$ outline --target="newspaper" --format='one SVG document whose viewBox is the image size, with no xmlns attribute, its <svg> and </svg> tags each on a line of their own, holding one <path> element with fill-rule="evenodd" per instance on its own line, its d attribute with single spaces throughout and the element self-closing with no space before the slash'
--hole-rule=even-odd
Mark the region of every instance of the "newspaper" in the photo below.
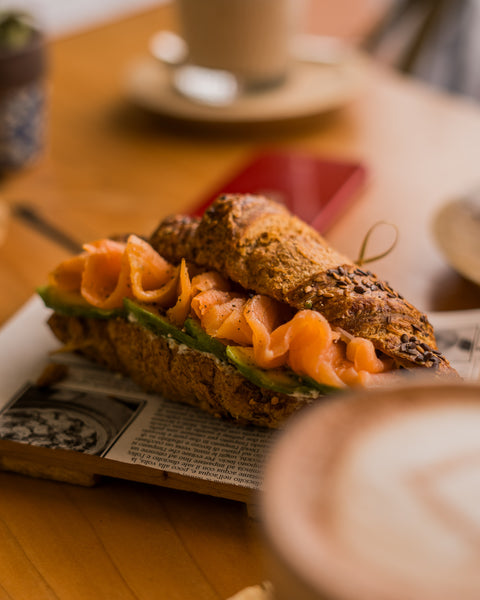
<svg viewBox="0 0 480 600">
<path fill-rule="evenodd" d="M 264 428 L 234 426 L 192 407 L 166 400 L 159 396 L 145 393 L 127 378 L 113 374 L 72 354 L 52 353 L 59 345 L 46 325 L 49 312 L 38 298 L 32 298 L 0 332 L 0 438 L 52 448 L 62 448 L 100 456 L 106 459 L 153 468 L 190 477 L 256 490 L 261 487 L 262 465 L 276 433 Z M 439 346 L 465 380 L 478 380 L 480 375 L 480 310 L 435 313 L 428 315 L 436 330 Z M 58 365 L 68 365 L 68 376 L 53 386 L 45 388 L 34 383 L 53 358 Z"/>
<path fill-rule="evenodd" d="M 53 448 L 61 448 L 98 455 L 104 458 L 131 464 L 136 464 L 186 476 L 256 490 L 260 488 L 262 463 L 275 432 L 264 428 L 233 426 L 195 408 L 166 400 L 157 395 L 145 393 L 126 377 L 114 374 L 72 354 L 51 353 L 60 346 L 45 323 L 50 312 L 38 298 L 32 298 L 0 332 L 0 438 Z M 34 383 L 52 361 L 68 366 L 68 376 L 50 388 L 37 387 Z"/>
</svg>

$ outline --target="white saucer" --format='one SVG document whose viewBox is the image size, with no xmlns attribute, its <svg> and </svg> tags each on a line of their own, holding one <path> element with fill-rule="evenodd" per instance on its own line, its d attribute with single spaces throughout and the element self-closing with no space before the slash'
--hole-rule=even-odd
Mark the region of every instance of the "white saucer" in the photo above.
<svg viewBox="0 0 480 600">
<path fill-rule="evenodd" d="M 449 264 L 463 276 L 476 284 L 480 285 L 480 192 L 476 192 L 460 200 L 455 200 L 443 206 L 435 215 L 433 221 L 433 234 L 436 242 Z"/>
<path fill-rule="evenodd" d="M 132 102 L 145 109 L 169 117 L 192 122 L 233 124 L 288 121 L 317 115 L 338 107 L 349 101 L 357 94 L 364 79 L 364 63 L 362 57 L 352 51 L 346 58 L 337 64 L 321 64 L 313 62 L 296 61 L 289 76 L 283 85 L 268 91 L 247 94 L 239 97 L 235 102 L 228 106 L 216 107 L 196 103 L 182 96 L 173 89 L 170 83 L 168 68 L 151 57 L 143 57 L 131 64 L 126 73 L 125 86 L 127 95 Z"/>
</svg>

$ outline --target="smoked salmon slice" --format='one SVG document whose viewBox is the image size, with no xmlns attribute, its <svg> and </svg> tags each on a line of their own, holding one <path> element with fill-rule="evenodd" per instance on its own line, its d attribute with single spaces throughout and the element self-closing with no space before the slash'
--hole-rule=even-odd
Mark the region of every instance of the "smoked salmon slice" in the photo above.
<svg viewBox="0 0 480 600">
<path fill-rule="evenodd" d="M 229 291 L 231 287 L 228 281 L 215 271 L 207 271 L 193 277 L 191 282 L 192 286 L 192 293 L 195 294 L 213 289 L 221 291 Z"/>
<path fill-rule="evenodd" d="M 181 327 L 185 321 L 190 311 L 192 296 L 192 285 L 185 260 L 183 258 L 180 266 L 177 288 L 177 299 L 175 305 L 167 310 L 167 316 L 169 320 L 179 327 Z"/>
<path fill-rule="evenodd" d="M 235 293 L 216 289 L 209 289 L 196 295 L 192 301 L 192 310 L 199 319 L 203 329 L 211 336 L 241 345 L 248 345 L 252 343 L 252 334 L 244 315 L 244 309 L 246 302 L 246 298 Z"/>
<path fill-rule="evenodd" d="M 125 243 L 104 239 L 86 245 L 80 255 L 62 262 L 50 275 L 51 284 L 70 292 L 77 292 L 93 306 L 106 309 L 121 307 L 125 297 L 166 309 L 166 317 L 178 327 L 182 327 L 188 316 L 192 314 L 197 318 L 206 333 L 226 343 L 245 347 L 252 355 L 257 366 L 263 369 L 289 367 L 297 374 L 307 376 L 322 384 L 341 388 L 346 386 L 371 384 L 372 379 L 391 368 L 392 364 L 377 357 L 374 346 L 369 340 L 340 334 L 332 329 L 324 316 L 314 310 L 301 310 L 293 314 L 292 309 L 265 295 L 250 296 L 232 290 L 230 282 L 214 271 L 200 273 L 191 278 L 185 260 L 177 267 L 170 264 L 145 241 L 131 234 Z"/>
<path fill-rule="evenodd" d="M 86 253 L 83 253 L 68 259 L 59 264 L 56 269 L 49 274 L 49 284 L 63 290 L 73 292 L 79 292 L 81 287 L 82 276 L 85 266 L 85 261 Z"/>
<path fill-rule="evenodd" d="M 373 373 L 379 373 L 385 371 L 385 364 L 377 357 L 372 343 L 363 338 L 355 337 L 347 344 L 347 349 L 346 356 L 353 364 L 357 371 L 364 370 Z"/>
<path fill-rule="evenodd" d="M 51 274 L 50 282 L 62 289 L 79 292 L 92 306 L 108 309 L 122 307 L 123 298 L 134 298 L 143 302 L 155 302 L 165 306 L 175 302 L 177 295 L 177 269 L 166 261 L 146 242 L 135 235 L 130 235 L 126 243 L 105 239 L 84 245 L 84 251 L 76 257 L 62 262 Z"/>
</svg>

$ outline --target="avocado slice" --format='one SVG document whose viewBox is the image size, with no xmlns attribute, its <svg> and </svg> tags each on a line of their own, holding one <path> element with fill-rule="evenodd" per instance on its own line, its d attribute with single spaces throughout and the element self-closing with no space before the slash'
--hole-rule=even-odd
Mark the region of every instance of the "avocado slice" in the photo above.
<svg viewBox="0 0 480 600">
<path fill-rule="evenodd" d="M 181 330 L 171 323 L 165 317 L 146 308 L 126 298 L 124 302 L 127 312 L 133 316 L 139 323 L 157 334 L 170 337 L 178 342 L 200 351 L 210 353 L 214 355 L 221 360 L 226 360 L 226 346 L 214 338 L 208 335 L 194 319 L 188 318 L 185 322 L 184 327 L 185 331 Z"/>
<path fill-rule="evenodd" d="M 66 291 L 50 285 L 45 285 L 37 288 L 37 292 L 47 307 L 52 309 L 61 314 L 68 316 L 84 317 L 102 319 L 107 319 L 125 314 L 123 308 L 107 309 L 103 309 L 93 306 L 86 301 L 79 293 Z"/>
<path fill-rule="evenodd" d="M 180 343 L 196 349 L 201 349 L 197 341 L 191 336 L 178 328 L 162 315 L 151 311 L 129 299 L 125 298 L 124 305 L 127 312 L 130 315 L 142 326 L 157 334 L 165 337 L 169 337 Z"/>
<path fill-rule="evenodd" d="M 203 351 L 211 353 L 221 360 L 226 360 L 226 345 L 206 333 L 198 322 L 192 318 L 188 318 L 185 322 L 184 326 L 187 333 L 197 340 Z"/>
<path fill-rule="evenodd" d="M 320 392 L 324 394 L 330 394 L 342 391 L 342 388 L 337 387 L 324 384 L 318 382 L 314 379 L 308 376 L 303 375 L 301 378 L 304 383 L 308 386 L 315 389 Z"/>
<path fill-rule="evenodd" d="M 279 393 L 308 395 L 317 392 L 328 394 L 340 389 L 318 383 L 312 378 L 299 376 L 289 369 L 262 369 L 254 363 L 248 350 L 240 346 L 226 346 L 221 342 L 207 334 L 196 320 L 190 318 L 184 323 L 185 332 L 169 322 L 167 318 L 144 307 L 129 299 L 124 298 L 124 308 L 108 309 L 102 309 L 92 306 L 77 293 L 61 290 L 54 286 L 46 285 L 38 288 L 37 291 L 47 307 L 67 316 L 72 316 L 102 319 L 131 315 L 136 322 L 156 334 L 171 338 L 194 349 L 212 354 L 221 360 L 231 362 L 244 377 L 254 384 Z"/>
<path fill-rule="evenodd" d="M 244 377 L 256 385 L 281 393 L 290 394 L 298 394 L 309 395 L 316 391 L 320 391 L 323 393 L 329 393 L 339 390 L 330 386 L 323 386 L 314 381 L 315 385 L 312 384 L 304 378 L 287 369 L 262 369 L 255 364 L 252 359 L 251 354 L 246 348 L 239 346 L 227 346 L 226 353 L 228 358 L 235 366 Z"/>
</svg>

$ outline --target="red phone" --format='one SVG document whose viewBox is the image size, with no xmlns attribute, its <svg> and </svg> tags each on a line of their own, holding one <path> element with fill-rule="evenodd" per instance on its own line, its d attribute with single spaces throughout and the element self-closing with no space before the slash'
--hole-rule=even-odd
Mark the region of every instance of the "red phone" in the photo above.
<svg viewBox="0 0 480 600">
<path fill-rule="evenodd" d="M 355 198 L 356 194 L 366 181 L 367 169 L 359 162 L 323 158 L 304 154 L 285 152 L 267 152 L 257 155 L 232 176 L 222 183 L 213 191 L 207 194 L 191 212 L 195 215 L 201 215 L 211 202 L 222 193 L 243 193 L 262 194 L 285 204 L 292 212 L 322 233 L 326 231 Z"/>
</svg>

